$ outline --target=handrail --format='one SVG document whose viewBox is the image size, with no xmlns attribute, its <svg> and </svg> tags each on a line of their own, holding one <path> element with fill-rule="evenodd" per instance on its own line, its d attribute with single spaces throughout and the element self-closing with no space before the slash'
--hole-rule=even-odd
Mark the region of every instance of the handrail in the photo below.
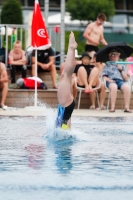
<svg viewBox="0 0 133 200">
<path fill-rule="evenodd" d="M 105 63 L 110 64 L 133 64 L 133 62 L 123 61 L 108 61 Z"/>
<path fill-rule="evenodd" d="M 0 48 L 4 47 L 5 49 L 5 64 L 7 67 L 8 59 L 8 54 L 9 52 L 13 47 L 14 40 L 13 42 L 12 37 L 13 33 L 15 36 L 15 40 L 19 40 L 21 41 L 23 45 L 23 49 L 26 50 L 29 45 L 30 47 L 31 43 L 31 26 L 29 25 L 24 25 L 18 24 L 20 25 L 14 24 L 0 24 Z M 60 34 L 55 31 L 54 32 L 54 27 L 56 26 L 52 25 L 54 26 L 48 26 L 47 30 L 49 34 L 50 39 L 52 43 L 52 48 L 53 48 L 55 53 L 58 52 L 60 52 L 61 48 L 60 49 L 61 43 Z M 62 56 L 61 52 L 60 54 L 60 58 Z M 4 28 L 4 33 L 3 31 Z M 64 61 L 64 58 L 63 59 Z"/>
</svg>

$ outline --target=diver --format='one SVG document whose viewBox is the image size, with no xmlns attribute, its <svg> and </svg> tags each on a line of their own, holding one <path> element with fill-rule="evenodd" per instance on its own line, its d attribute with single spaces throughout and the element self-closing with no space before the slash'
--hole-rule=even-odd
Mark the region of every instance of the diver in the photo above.
<svg viewBox="0 0 133 200">
<path fill-rule="evenodd" d="M 77 44 L 75 40 L 74 34 L 75 33 L 71 32 L 69 38 L 68 50 L 65 63 L 64 65 L 64 69 L 60 77 L 59 85 L 57 94 L 58 98 L 58 103 L 59 101 L 58 107 L 58 111 L 56 121 L 56 127 L 60 127 L 63 129 L 70 129 L 71 125 L 71 116 L 75 106 L 75 102 L 72 93 L 72 76 L 74 69 L 76 65 L 75 56 L 75 49 L 77 48 Z"/>
</svg>

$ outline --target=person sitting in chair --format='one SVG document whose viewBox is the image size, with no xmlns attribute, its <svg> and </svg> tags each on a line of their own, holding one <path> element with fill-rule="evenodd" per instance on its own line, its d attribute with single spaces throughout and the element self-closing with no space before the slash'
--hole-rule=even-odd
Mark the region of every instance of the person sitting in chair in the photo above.
<svg viewBox="0 0 133 200">
<path fill-rule="evenodd" d="M 104 67 L 102 74 L 103 77 L 106 81 L 106 86 L 110 89 L 111 103 L 111 107 L 110 112 L 115 112 L 115 106 L 117 94 L 117 90 L 119 89 L 120 90 L 124 93 L 124 101 L 125 107 L 124 112 L 132 113 L 130 112 L 133 112 L 129 109 L 130 95 L 131 94 L 129 84 L 128 86 L 127 82 L 129 78 L 129 77 L 126 72 L 125 67 L 124 65 L 114 64 L 106 64 Z M 118 61 L 120 57 L 120 53 L 118 49 L 112 49 L 109 54 L 109 59 L 114 62 Z"/>
<path fill-rule="evenodd" d="M 82 64 L 76 65 L 74 72 L 77 77 L 77 86 L 80 87 L 85 88 L 84 92 L 90 94 L 91 101 L 92 105 L 91 104 L 90 109 L 95 109 L 95 97 L 96 97 L 95 93 L 93 89 L 94 88 L 101 83 L 99 78 L 100 72 L 99 65 L 100 64 L 96 63 L 95 55 L 95 51 L 91 51 L 93 52 L 85 52 L 83 53 L 81 58 L 82 62 Z M 97 108 L 102 110 L 106 109 L 105 108 L 103 104 L 104 104 L 105 94 L 105 88 L 103 84 L 101 84 L 101 86 L 99 90 L 100 92 L 100 108 Z"/>
</svg>

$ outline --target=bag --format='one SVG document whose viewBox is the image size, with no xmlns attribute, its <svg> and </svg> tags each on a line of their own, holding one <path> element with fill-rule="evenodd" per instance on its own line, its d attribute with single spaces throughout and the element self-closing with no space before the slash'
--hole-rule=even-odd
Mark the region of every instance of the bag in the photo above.
<svg viewBox="0 0 133 200">
<path fill-rule="evenodd" d="M 24 88 L 31 89 L 35 89 L 35 80 L 26 78 L 24 78 L 24 85 L 23 83 Z M 37 88 L 40 89 L 47 89 L 47 88 L 46 84 L 45 84 L 41 82 L 37 81 Z"/>
</svg>

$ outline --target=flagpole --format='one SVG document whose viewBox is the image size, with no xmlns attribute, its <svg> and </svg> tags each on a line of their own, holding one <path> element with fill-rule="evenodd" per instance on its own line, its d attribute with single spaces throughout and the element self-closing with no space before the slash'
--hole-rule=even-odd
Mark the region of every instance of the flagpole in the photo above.
<svg viewBox="0 0 133 200">
<path fill-rule="evenodd" d="M 45 21 L 44 21 L 42 16 L 40 7 L 39 2 L 38 0 L 35 0 L 34 7 L 34 9 L 32 21 L 32 30 L 31 34 L 32 38 L 31 44 L 32 42 L 32 47 L 35 51 L 35 82 L 34 99 L 34 106 L 35 110 L 41 110 L 39 109 L 43 107 L 37 107 L 38 100 L 37 97 L 37 50 L 43 50 L 48 49 L 52 45 L 47 32 L 45 24 Z M 32 106 L 31 108 L 33 110 L 34 110 Z"/>
<path fill-rule="evenodd" d="M 35 88 L 34 101 L 34 106 L 37 107 L 37 49 L 35 49 Z"/>
</svg>

